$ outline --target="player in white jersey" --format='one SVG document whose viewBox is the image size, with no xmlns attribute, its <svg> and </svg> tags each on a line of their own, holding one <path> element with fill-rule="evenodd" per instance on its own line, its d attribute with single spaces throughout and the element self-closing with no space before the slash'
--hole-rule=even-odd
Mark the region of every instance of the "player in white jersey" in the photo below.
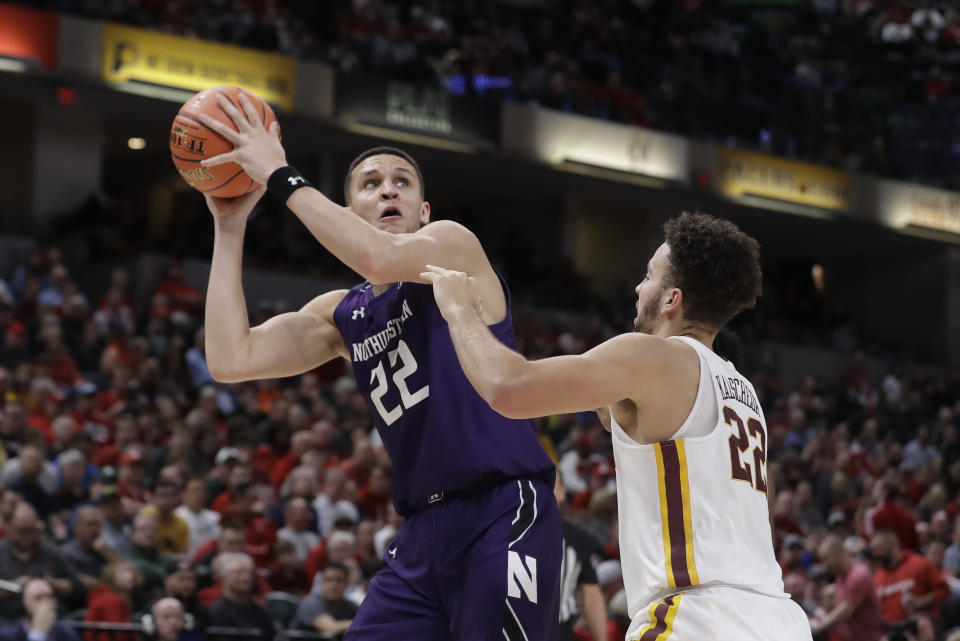
<svg viewBox="0 0 960 641">
<path fill-rule="evenodd" d="M 758 243 L 729 222 L 701 214 L 683 214 L 665 223 L 665 240 L 648 263 L 647 274 L 637 288 L 636 333 L 617 336 L 582 355 L 529 361 L 498 343 L 481 316 L 482 304 L 467 275 L 429 265 L 423 276 L 433 282 L 436 300 L 447 322 L 462 368 L 481 396 L 497 411 L 513 419 L 598 409 L 612 433 L 616 461 L 621 557 L 631 625 L 626 639 L 648 641 L 810 640 L 812 634 L 805 614 L 784 592 L 780 568 L 775 557 L 769 523 L 766 424 L 752 384 L 710 348 L 719 330 L 742 309 L 752 307 L 762 288 Z"/>
</svg>

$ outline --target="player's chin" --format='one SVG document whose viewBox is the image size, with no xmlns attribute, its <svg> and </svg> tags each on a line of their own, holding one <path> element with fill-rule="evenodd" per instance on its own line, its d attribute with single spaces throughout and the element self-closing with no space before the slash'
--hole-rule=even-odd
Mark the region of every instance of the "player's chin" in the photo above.
<svg viewBox="0 0 960 641">
<path fill-rule="evenodd" d="M 393 216 L 379 219 L 376 226 L 384 231 L 395 233 L 407 233 L 411 231 L 408 221 L 401 216 Z"/>
</svg>

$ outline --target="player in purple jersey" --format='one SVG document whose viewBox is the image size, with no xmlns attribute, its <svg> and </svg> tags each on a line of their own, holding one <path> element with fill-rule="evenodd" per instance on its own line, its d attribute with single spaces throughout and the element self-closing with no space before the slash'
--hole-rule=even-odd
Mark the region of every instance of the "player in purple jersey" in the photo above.
<svg viewBox="0 0 960 641">
<path fill-rule="evenodd" d="M 226 382 L 296 375 L 337 357 L 348 358 L 394 467 L 391 481 L 396 511 L 406 517 L 395 541 L 386 549 L 384 569 L 376 576 L 346 638 L 350 640 L 413 638 L 430 640 L 467 639 L 548 640 L 557 637 L 562 527 L 552 493 L 554 467 L 538 442 L 531 422 L 501 417 L 474 391 L 459 365 L 447 327 L 434 300 L 431 287 L 420 276 L 424 262 L 451 264 L 471 276 L 486 302 L 483 320 L 500 342 L 515 347 L 508 292 L 473 233 L 451 221 L 430 222 L 430 204 L 424 200 L 424 182 L 417 161 L 401 150 L 381 146 L 362 153 L 349 167 L 344 186 L 347 207 L 340 207 L 313 188 L 288 164 L 276 130 L 265 131 L 251 104 L 242 97 L 240 103 L 220 102 L 237 126 L 237 132 L 207 118 L 204 122 L 236 145 L 234 151 L 204 162 L 209 166 L 234 161 L 295 213 L 322 244 L 366 280 L 360 286 L 319 295 L 298 311 L 278 316 L 250 329 L 241 284 L 242 242 L 247 217 L 264 190 L 231 200 L 207 198 L 216 230 L 206 309 L 206 353 L 212 376 Z"/>
</svg>

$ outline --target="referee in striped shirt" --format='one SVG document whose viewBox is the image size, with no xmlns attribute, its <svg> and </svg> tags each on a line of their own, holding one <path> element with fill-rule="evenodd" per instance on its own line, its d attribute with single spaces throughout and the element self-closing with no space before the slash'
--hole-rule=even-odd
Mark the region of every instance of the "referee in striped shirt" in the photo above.
<svg viewBox="0 0 960 641">
<path fill-rule="evenodd" d="M 607 641 L 607 614 L 603 595 L 598 584 L 597 576 L 590 557 L 599 546 L 588 533 L 564 518 L 562 522 L 563 540 L 563 552 L 561 568 L 561 583 L 559 641 L 577 641 L 578 637 L 573 633 L 573 628 L 579 617 L 578 591 L 588 628 L 594 641 Z M 562 513 L 566 501 L 565 487 L 558 467 L 554 491 Z"/>
</svg>

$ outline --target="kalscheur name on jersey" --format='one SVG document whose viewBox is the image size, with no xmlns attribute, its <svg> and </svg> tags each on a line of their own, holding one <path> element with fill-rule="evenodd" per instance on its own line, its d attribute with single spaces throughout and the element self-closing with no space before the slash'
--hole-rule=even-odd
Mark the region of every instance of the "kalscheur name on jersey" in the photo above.
<svg viewBox="0 0 960 641">
<path fill-rule="evenodd" d="M 750 387 L 743 380 L 738 377 L 723 377 L 719 375 L 714 375 L 721 395 L 724 400 L 730 399 L 737 400 L 748 407 L 759 415 L 760 413 L 759 404 Z"/>
</svg>

